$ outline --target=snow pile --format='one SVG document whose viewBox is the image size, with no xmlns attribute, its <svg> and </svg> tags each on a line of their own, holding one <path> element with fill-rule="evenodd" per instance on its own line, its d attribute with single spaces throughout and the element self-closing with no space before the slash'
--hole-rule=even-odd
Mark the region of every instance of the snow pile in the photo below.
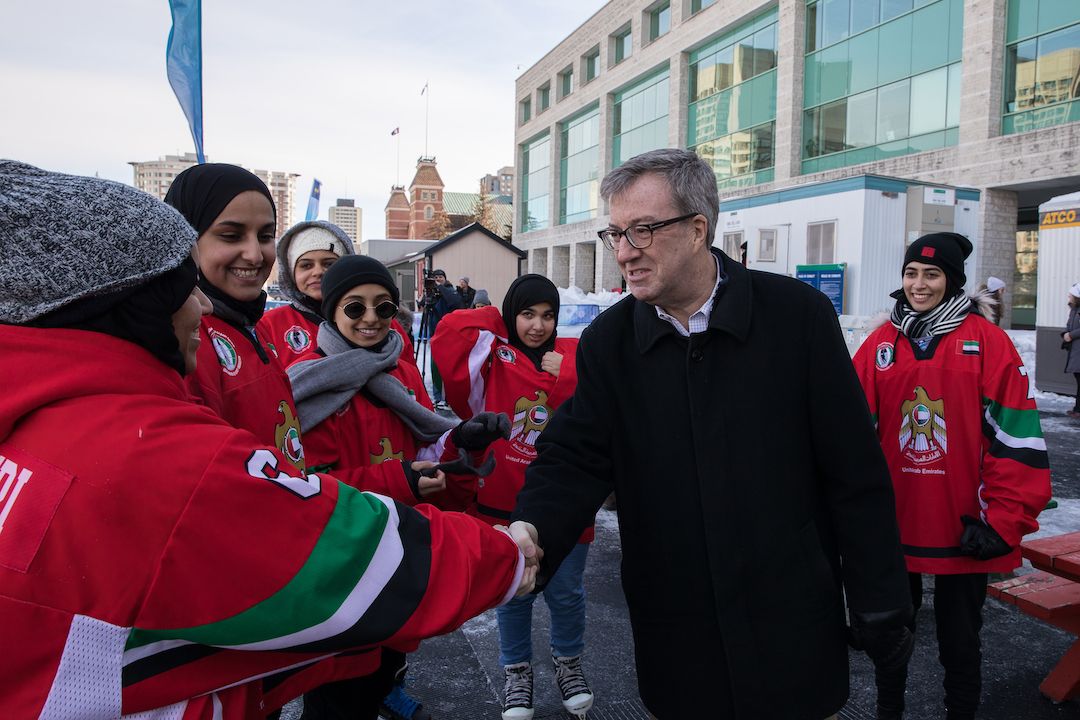
<svg viewBox="0 0 1080 720">
<path fill-rule="evenodd" d="M 560 296 L 560 304 L 593 304 L 601 306 L 603 308 L 611 305 L 617 302 L 625 296 L 625 294 L 610 291 L 592 292 L 587 293 L 575 286 L 567 288 L 558 288 Z"/>
</svg>

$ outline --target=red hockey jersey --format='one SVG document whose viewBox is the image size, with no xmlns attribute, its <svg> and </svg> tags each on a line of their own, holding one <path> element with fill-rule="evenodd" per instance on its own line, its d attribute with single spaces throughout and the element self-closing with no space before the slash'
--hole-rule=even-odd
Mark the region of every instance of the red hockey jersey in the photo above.
<svg viewBox="0 0 1080 720">
<path fill-rule="evenodd" d="M 982 562 L 960 553 L 963 514 L 984 519 L 1010 546 L 1017 547 L 1023 536 L 1038 529 L 1037 517 L 1051 495 L 1046 447 L 1027 371 L 1006 333 L 973 312 L 952 332 L 936 337 L 924 352 L 888 323 L 871 334 L 856 353 L 853 362 L 866 394 L 893 480 L 901 538 L 909 571 L 940 574 L 1006 572 L 1020 565 L 1019 549 L 1003 557 Z"/>
<path fill-rule="evenodd" d="M 7 380 L 0 401 L 0 619 L 2 629 L 0 717 L 117 717 L 165 707 L 172 718 L 260 718 L 284 701 L 320 683 L 358 671 L 339 672 L 355 654 L 334 655 L 342 650 L 390 645 L 407 648 L 426 637 L 450 631 L 470 617 L 510 598 L 519 581 L 524 562 L 510 538 L 473 518 L 424 506 L 415 510 L 340 483 L 328 475 L 304 474 L 250 433 L 229 426 L 205 407 L 189 402 L 181 377 L 139 346 L 94 332 L 0 326 L 0 371 Z"/>
<path fill-rule="evenodd" d="M 283 367 L 287 368 L 301 357 L 314 351 L 317 346 L 318 325 L 323 321 L 321 317 L 313 313 L 302 313 L 294 305 L 290 304 L 270 310 L 265 313 L 256 327 L 268 337 L 276 350 Z M 390 327 L 401 335 L 404 345 L 400 359 L 409 364 L 415 365 L 414 350 L 411 340 L 398 321 L 393 319 Z"/>
<path fill-rule="evenodd" d="M 466 419 L 484 410 L 507 413 L 513 421 L 510 440 L 498 440 L 490 446 L 496 453 L 497 467 L 478 491 L 475 510 L 479 516 L 494 524 L 507 524 L 518 493 L 524 484 L 525 470 L 536 456 L 535 443 L 554 410 L 573 394 L 577 382 L 576 365 L 577 339 L 556 338 L 555 350 L 563 356 L 558 378 L 536 368 L 533 362 L 508 342 L 506 329 L 499 308 L 490 306 L 471 310 L 459 310 L 447 315 L 441 320 L 431 341 L 432 354 L 443 378 L 447 401 L 459 416 Z M 593 540 L 593 528 L 583 534 L 581 542 Z"/>
<path fill-rule="evenodd" d="M 258 348 L 247 333 L 215 315 L 202 317 L 197 370 L 185 379 L 191 393 L 232 426 L 250 431 L 263 443 L 277 448 L 295 465 L 303 469 L 305 462 L 301 431 L 288 378 L 272 344 L 261 329 L 254 328 Z"/>
</svg>

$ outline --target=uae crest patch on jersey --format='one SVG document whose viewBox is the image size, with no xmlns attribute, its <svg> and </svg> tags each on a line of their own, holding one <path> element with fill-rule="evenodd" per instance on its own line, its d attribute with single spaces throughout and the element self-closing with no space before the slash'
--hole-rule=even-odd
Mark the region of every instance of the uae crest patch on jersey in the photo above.
<svg viewBox="0 0 1080 720">
<path fill-rule="evenodd" d="M 914 463 L 921 465 L 937 461 L 942 458 L 947 451 L 947 436 L 944 403 L 943 399 L 931 399 L 923 386 L 916 386 L 912 399 L 901 403 L 901 412 L 902 416 L 899 433 L 899 443 L 902 454 Z"/>
</svg>

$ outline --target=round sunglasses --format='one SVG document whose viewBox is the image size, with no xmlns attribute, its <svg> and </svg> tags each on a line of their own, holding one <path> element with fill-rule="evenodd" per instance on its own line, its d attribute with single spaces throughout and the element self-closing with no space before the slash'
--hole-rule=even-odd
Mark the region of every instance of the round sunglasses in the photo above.
<svg viewBox="0 0 1080 720">
<path fill-rule="evenodd" d="M 356 320 L 361 319 L 367 311 L 368 307 L 364 305 L 361 301 L 352 301 L 340 307 L 348 318 Z M 398 305 L 388 300 L 378 304 L 373 308 L 377 317 L 384 320 L 392 318 L 397 313 Z"/>
</svg>

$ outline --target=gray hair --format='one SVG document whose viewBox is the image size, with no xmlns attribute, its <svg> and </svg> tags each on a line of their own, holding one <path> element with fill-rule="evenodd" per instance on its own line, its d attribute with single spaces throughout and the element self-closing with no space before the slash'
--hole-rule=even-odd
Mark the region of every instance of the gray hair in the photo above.
<svg viewBox="0 0 1080 720">
<path fill-rule="evenodd" d="M 706 240 L 709 247 L 713 244 L 719 209 L 719 200 L 716 177 L 708 163 L 693 151 L 671 148 L 652 150 L 636 156 L 607 174 L 601 184 L 600 193 L 605 202 L 625 191 L 642 176 L 651 173 L 658 174 L 666 180 L 677 209 L 681 214 L 698 213 L 704 216 L 708 223 Z"/>
</svg>

